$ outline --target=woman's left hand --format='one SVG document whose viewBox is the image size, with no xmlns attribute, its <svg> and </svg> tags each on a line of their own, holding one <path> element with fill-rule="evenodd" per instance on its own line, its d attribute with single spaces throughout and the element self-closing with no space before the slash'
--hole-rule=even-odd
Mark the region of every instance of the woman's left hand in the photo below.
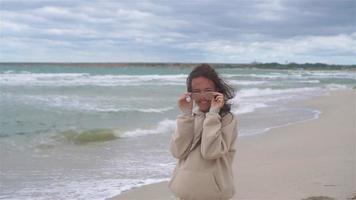
<svg viewBox="0 0 356 200">
<path fill-rule="evenodd" d="M 214 92 L 214 97 L 211 101 L 211 108 L 216 109 L 221 109 L 224 105 L 225 101 L 224 100 L 224 96 L 223 94 L 218 92 Z"/>
</svg>

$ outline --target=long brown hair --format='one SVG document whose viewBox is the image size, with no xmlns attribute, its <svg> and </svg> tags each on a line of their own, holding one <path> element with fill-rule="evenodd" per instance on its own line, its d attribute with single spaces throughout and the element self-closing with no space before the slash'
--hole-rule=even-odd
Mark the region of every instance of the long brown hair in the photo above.
<svg viewBox="0 0 356 200">
<path fill-rule="evenodd" d="M 234 88 L 228 85 L 224 80 L 220 78 L 218 73 L 208 64 L 201 64 L 194 68 L 192 71 L 189 75 L 186 81 L 187 89 L 188 92 L 192 92 L 192 81 L 194 78 L 203 77 L 208 79 L 214 82 L 215 87 L 216 91 L 223 94 L 224 96 L 224 101 L 225 101 L 224 105 L 220 110 L 220 115 L 222 116 L 230 112 L 231 108 L 231 104 L 227 103 L 228 100 L 233 98 L 235 96 L 235 92 Z"/>
</svg>

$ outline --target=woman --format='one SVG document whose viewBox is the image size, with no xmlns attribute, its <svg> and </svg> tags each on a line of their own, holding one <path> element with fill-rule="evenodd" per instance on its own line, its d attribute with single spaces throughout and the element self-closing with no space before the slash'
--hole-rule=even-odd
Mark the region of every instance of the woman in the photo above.
<svg viewBox="0 0 356 200">
<path fill-rule="evenodd" d="M 234 97 L 234 90 L 221 79 L 213 68 L 206 64 L 203 64 L 196 67 L 190 74 L 187 79 L 187 88 L 188 92 L 184 94 L 179 98 L 178 102 L 181 113 L 177 119 L 177 126 L 175 131 L 172 135 L 170 143 L 170 150 L 173 156 L 179 160 L 173 172 L 172 178 L 169 182 L 169 188 L 175 195 L 181 199 L 188 200 L 224 200 L 231 199 L 235 192 L 233 181 L 232 165 L 235 152 L 235 143 L 237 136 L 237 122 L 236 118 L 230 111 L 231 106 L 226 101 Z M 193 108 L 193 101 L 199 107 Z"/>
</svg>

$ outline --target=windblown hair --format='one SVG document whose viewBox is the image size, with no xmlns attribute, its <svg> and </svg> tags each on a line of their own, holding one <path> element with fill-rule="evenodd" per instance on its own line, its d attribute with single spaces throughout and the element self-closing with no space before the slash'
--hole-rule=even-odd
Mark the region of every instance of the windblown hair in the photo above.
<svg viewBox="0 0 356 200">
<path fill-rule="evenodd" d="M 223 94 L 225 103 L 223 107 L 221 109 L 219 114 L 222 116 L 230 112 L 231 108 L 231 104 L 228 104 L 227 101 L 235 96 L 235 92 L 234 88 L 228 85 L 224 80 L 220 78 L 218 73 L 208 64 L 201 64 L 194 68 L 192 71 L 189 75 L 186 81 L 187 89 L 188 92 L 192 92 L 192 81 L 194 78 L 203 77 L 213 81 L 216 91 Z"/>
</svg>

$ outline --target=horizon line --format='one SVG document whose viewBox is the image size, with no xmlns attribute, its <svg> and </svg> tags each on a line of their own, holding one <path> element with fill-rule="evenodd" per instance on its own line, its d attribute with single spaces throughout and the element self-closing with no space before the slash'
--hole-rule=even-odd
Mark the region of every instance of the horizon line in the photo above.
<svg viewBox="0 0 356 200">
<path fill-rule="evenodd" d="M 141 62 L 143 61 L 135 62 L 105 62 L 101 61 L 97 62 L 77 62 L 79 61 L 72 62 L 61 62 L 57 61 L 53 62 L 41 61 L 32 61 L 28 62 L 20 61 L 6 61 L 2 62 L 1 60 L 0 64 L 171 64 L 175 65 L 184 64 L 182 65 L 202 64 L 207 63 L 205 64 L 224 65 L 250 65 L 271 64 L 288 65 L 293 64 L 302 65 L 309 64 L 314 65 L 318 64 L 327 65 L 348 66 L 352 66 L 356 65 L 356 64 L 334 64 L 319 62 L 307 62 L 303 63 L 291 62 L 284 63 L 276 62 L 258 62 L 254 61 L 254 62 L 245 63 L 241 62 L 242 63 L 224 62 Z"/>
</svg>

